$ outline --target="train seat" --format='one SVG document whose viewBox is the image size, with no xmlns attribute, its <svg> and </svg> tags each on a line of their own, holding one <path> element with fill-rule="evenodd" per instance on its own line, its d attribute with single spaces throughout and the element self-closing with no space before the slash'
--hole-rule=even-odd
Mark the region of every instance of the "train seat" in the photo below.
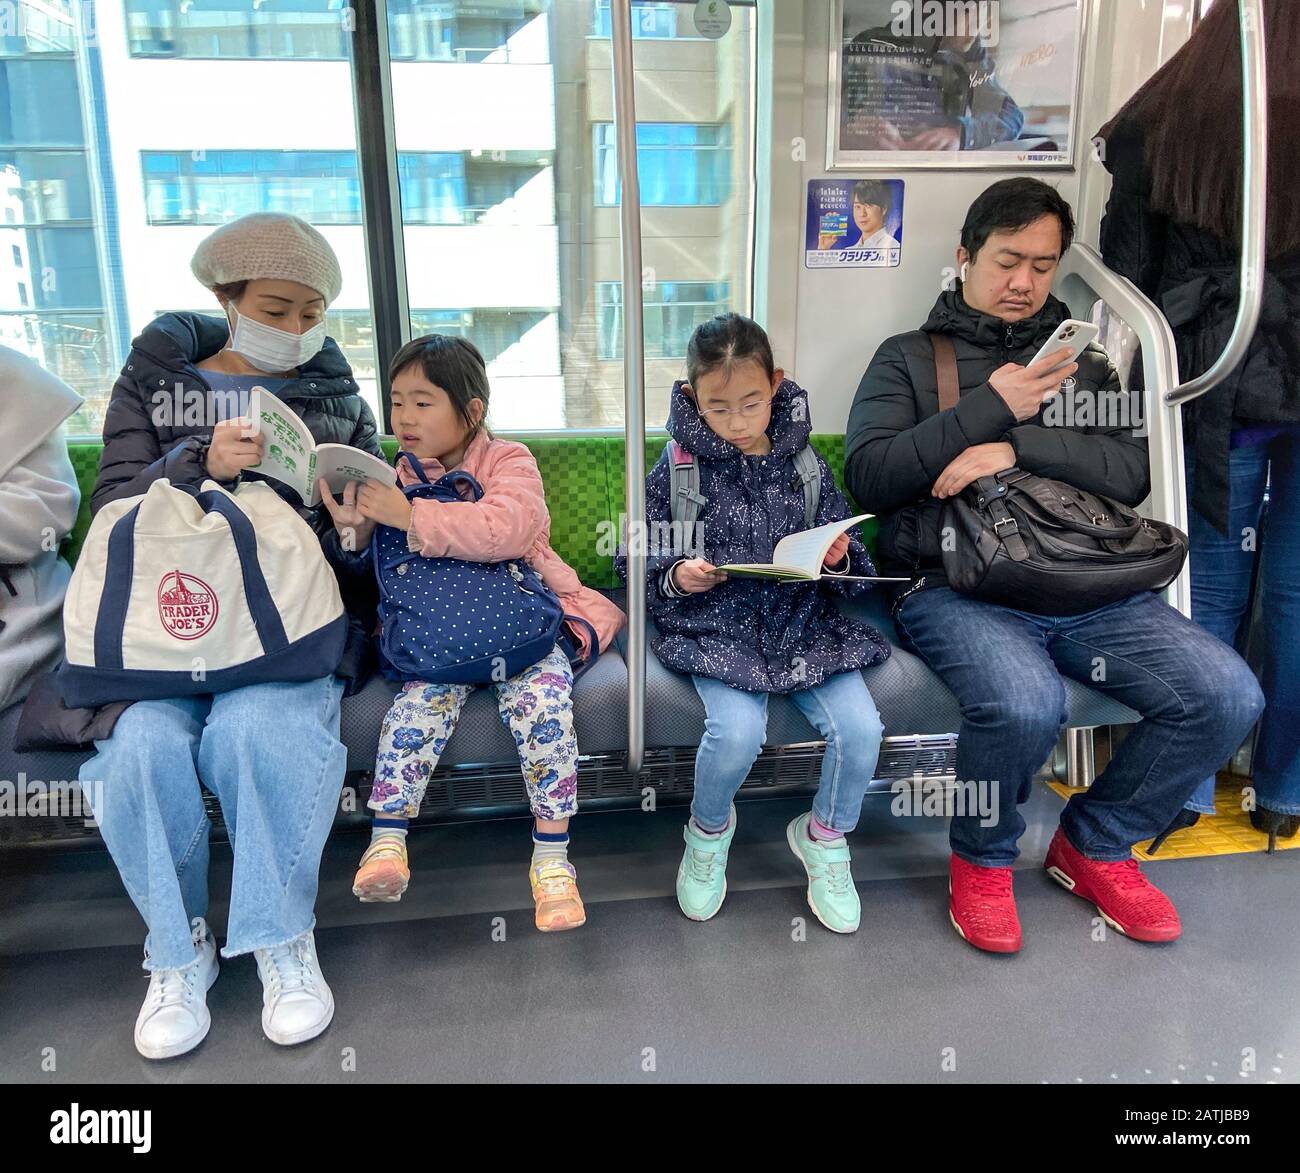
<svg viewBox="0 0 1300 1173">
<path fill-rule="evenodd" d="M 535 454 L 546 486 L 553 546 L 587 584 L 622 602 L 624 594 L 611 560 L 624 511 L 624 440 L 616 435 L 521 436 Z M 887 742 L 895 751 L 893 774 L 907 776 L 912 768 L 897 755 L 929 736 L 953 737 L 961 720 L 956 699 L 922 661 L 895 645 L 890 659 L 863 674 L 884 719 Z M 627 701 L 626 630 L 575 685 L 575 725 L 581 750 L 588 759 L 619 756 L 627 749 Z M 645 742 L 648 750 L 688 750 L 697 745 L 703 731 L 703 706 L 687 676 L 668 670 L 651 654 L 647 656 L 645 695 Z M 489 690 L 477 690 L 469 700 L 434 778 L 474 766 L 499 766 L 508 771 L 516 761 L 515 747 Z M 359 693 L 343 700 L 341 736 L 348 748 L 348 771 L 365 771 L 372 768 L 381 721 L 397 688 L 393 683 L 374 676 Z M 15 780 L 21 775 L 45 781 L 74 779 L 89 751 L 39 751 L 21 755 L 12 748 L 20 706 L 12 706 L 0 716 L 0 778 Z M 1133 723 L 1138 714 L 1092 690 L 1067 680 L 1067 701 L 1071 727 Z M 787 697 L 774 697 L 769 712 L 767 745 L 773 749 L 819 742 L 821 738 Z M 69 450 L 84 496 L 76 528 L 65 544 L 65 554 L 74 561 L 89 525 L 89 497 L 98 470 L 99 443 L 70 443 Z M 882 592 L 845 606 L 894 641 L 895 635 Z M 844 452 L 844 436 L 817 434 L 812 440 L 841 482 Z M 667 438 L 662 434 L 647 439 L 647 468 L 657 459 Z M 874 539 L 874 522 L 865 526 L 867 540 Z M 386 440 L 385 449 L 392 457 L 396 441 Z"/>
</svg>

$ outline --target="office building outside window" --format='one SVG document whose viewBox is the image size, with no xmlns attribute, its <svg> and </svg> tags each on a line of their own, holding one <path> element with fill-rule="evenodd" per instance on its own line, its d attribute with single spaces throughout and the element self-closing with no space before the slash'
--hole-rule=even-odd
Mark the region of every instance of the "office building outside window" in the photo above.
<svg viewBox="0 0 1300 1173">
<path fill-rule="evenodd" d="M 0 342 L 30 355 L 74 386 L 87 402 L 69 424 L 71 434 L 96 435 L 130 343 L 162 309 L 221 312 L 189 272 L 189 257 L 212 228 L 254 210 L 290 211 L 316 225 L 339 255 L 344 287 L 326 320 L 377 412 L 384 378 L 374 346 L 352 88 L 353 8 L 336 0 L 98 0 L 19 0 L 16 19 L 0 39 Z M 388 0 L 394 132 L 412 335 L 436 331 L 471 337 L 487 357 L 493 390 L 492 423 L 501 431 L 622 427 L 622 295 L 607 3 L 598 0 Z M 689 2 L 633 5 L 647 338 L 647 419 L 660 425 L 691 327 L 709 312 L 752 305 L 755 25 L 751 6 L 734 4 L 732 30 L 717 42 L 695 35 Z"/>
</svg>

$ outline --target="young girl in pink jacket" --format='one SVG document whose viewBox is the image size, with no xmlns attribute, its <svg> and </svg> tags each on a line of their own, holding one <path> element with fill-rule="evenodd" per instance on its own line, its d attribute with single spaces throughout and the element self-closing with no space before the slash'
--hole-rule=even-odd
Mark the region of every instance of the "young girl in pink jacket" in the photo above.
<svg viewBox="0 0 1300 1173">
<path fill-rule="evenodd" d="M 465 470 L 479 482 L 484 493 L 478 501 L 408 500 L 397 486 L 349 485 L 341 506 L 326 498 L 335 516 L 356 526 L 356 549 L 369 542 L 375 523 L 406 530 L 410 547 L 426 557 L 449 557 L 488 563 L 524 558 L 561 600 L 565 612 L 588 621 L 604 651 L 625 620 L 615 604 L 581 584 L 575 572 L 549 547 L 549 517 L 537 463 L 526 445 L 494 438 L 485 426 L 489 389 L 484 360 L 475 346 L 463 338 L 429 334 L 402 347 L 390 366 L 392 425 L 401 449 L 419 458 L 431 482 L 453 469 Z M 576 811 L 577 747 L 573 727 L 571 666 L 565 653 L 555 646 L 543 659 L 493 687 L 503 721 L 515 736 L 534 823 L 530 879 L 540 931 L 564 930 L 585 924 L 585 912 L 567 853 L 569 820 Z M 473 685 L 406 681 L 383 722 L 369 806 L 374 813 L 372 840 L 361 860 L 352 891 L 363 901 L 398 901 L 409 883 L 406 835 L 409 820 L 417 814 L 427 785 Z M 401 460 L 396 467 L 403 486 L 416 476 Z M 574 630 L 587 651 L 591 634 Z"/>
</svg>

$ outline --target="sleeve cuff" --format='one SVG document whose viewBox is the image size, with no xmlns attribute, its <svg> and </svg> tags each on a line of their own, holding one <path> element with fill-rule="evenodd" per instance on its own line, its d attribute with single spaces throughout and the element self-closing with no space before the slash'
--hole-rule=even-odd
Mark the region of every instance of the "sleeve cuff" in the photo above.
<svg viewBox="0 0 1300 1173">
<path fill-rule="evenodd" d="M 689 593 L 678 588 L 673 581 L 673 570 L 685 560 L 680 558 L 664 571 L 660 578 L 660 590 L 663 595 L 672 598 L 685 598 Z"/>
<path fill-rule="evenodd" d="M 986 382 L 973 391 L 960 397 L 956 406 L 952 409 L 970 445 L 992 442 L 1002 439 L 1006 432 L 1018 424 L 1015 415 L 990 383 Z"/>
</svg>

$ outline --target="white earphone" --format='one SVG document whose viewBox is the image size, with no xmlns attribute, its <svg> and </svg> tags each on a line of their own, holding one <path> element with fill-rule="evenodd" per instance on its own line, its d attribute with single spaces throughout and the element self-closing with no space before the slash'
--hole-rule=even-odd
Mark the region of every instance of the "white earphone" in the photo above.
<svg viewBox="0 0 1300 1173">
<path fill-rule="evenodd" d="M 966 281 L 969 264 L 969 262 L 963 262 L 960 269 L 959 276 L 963 283 Z"/>
</svg>

